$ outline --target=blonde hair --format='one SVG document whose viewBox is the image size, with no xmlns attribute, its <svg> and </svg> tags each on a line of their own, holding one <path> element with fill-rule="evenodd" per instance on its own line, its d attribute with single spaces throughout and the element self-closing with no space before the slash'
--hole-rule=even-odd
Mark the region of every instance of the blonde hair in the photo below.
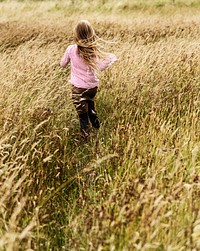
<svg viewBox="0 0 200 251">
<path fill-rule="evenodd" d="M 99 41 L 101 40 L 96 34 L 91 24 L 86 20 L 81 20 L 76 26 L 74 30 L 74 40 L 77 45 L 79 54 L 83 59 L 87 65 L 93 69 L 97 69 L 96 64 L 96 59 L 99 58 L 104 58 L 104 54 L 100 49 L 101 45 L 100 47 Z"/>
</svg>

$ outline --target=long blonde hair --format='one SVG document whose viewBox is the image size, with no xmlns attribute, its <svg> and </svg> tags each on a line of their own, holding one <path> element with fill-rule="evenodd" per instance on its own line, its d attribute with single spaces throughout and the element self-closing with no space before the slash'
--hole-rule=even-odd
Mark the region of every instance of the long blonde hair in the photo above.
<svg viewBox="0 0 200 251">
<path fill-rule="evenodd" d="M 76 26 L 74 30 L 74 40 L 77 45 L 79 54 L 83 59 L 87 65 L 93 69 L 97 69 L 96 62 L 97 58 L 104 58 L 106 53 L 103 53 L 100 49 L 101 45 L 100 47 L 99 41 L 101 40 L 96 34 L 91 24 L 86 20 L 81 20 Z"/>
</svg>

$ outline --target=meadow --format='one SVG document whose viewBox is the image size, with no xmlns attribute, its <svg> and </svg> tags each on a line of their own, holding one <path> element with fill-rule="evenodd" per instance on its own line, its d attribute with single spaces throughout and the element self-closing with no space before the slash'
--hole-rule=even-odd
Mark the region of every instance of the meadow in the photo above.
<svg viewBox="0 0 200 251">
<path fill-rule="evenodd" d="M 78 251 L 131 251 L 135 250 L 144 251 L 200 251 L 200 86 L 200 2 L 189 0 L 163 0 L 119 1 L 115 0 L 73 1 L 21 1 L 0 1 L 0 155 L 0 250 L 5 251 L 59 251 L 63 250 Z M 116 54 L 118 61 L 111 67 L 99 75 L 100 83 L 96 102 L 96 106 L 101 122 L 101 127 L 98 131 L 92 130 L 90 139 L 86 142 L 79 137 L 79 122 L 71 100 L 71 87 L 68 82 L 69 68 L 63 70 L 60 66 L 60 60 L 67 46 L 73 42 L 73 26 L 81 19 L 86 19 L 91 22 L 99 36 L 109 42 L 104 44 L 105 50 Z"/>
</svg>

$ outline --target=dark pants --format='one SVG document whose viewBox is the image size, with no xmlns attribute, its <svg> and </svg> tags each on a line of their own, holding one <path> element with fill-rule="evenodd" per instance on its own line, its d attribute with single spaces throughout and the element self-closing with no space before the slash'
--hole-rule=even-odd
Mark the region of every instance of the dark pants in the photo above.
<svg viewBox="0 0 200 251">
<path fill-rule="evenodd" d="M 95 110 L 94 98 L 96 95 L 98 87 L 97 89 L 97 87 L 89 89 L 79 88 L 78 88 L 74 86 L 72 88 L 72 97 L 73 103 L 79 116 L 81 131 L 86 134 L 90 133 L 89 132 L 89 121 L 91 122 L 92 126 L 98 129 L 100 126 L 99 120 L 98 119 L 97 114 Z"/>
</svg>

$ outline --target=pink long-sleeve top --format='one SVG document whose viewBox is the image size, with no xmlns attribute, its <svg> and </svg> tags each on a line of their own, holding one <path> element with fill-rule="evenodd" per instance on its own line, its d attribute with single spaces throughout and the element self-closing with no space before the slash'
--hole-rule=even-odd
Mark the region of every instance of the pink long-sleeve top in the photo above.
<svg viewBox="0 0 200 251">
<path fill-rule="evenodd" d="M 75 86 L 79 88 L 87 88 L 85 89 L 92 88 L 98 86 L 99 80 L 96 74 L 96 71 L 90 68 L 84 61 L 80 56 L 78 53 L 78 49 L 76 44 L 68 46 L 61 60 L 60 64 L 64 69 L 70 62 L 71 68 L 70 82 Z M 108 57 L 104 60 L 97 60 L 97 68 L 101 71 L 105 70 L 107 68 L 117 60 L 116 56 L 113 54 L 108 54 Z"/>
</svg>

